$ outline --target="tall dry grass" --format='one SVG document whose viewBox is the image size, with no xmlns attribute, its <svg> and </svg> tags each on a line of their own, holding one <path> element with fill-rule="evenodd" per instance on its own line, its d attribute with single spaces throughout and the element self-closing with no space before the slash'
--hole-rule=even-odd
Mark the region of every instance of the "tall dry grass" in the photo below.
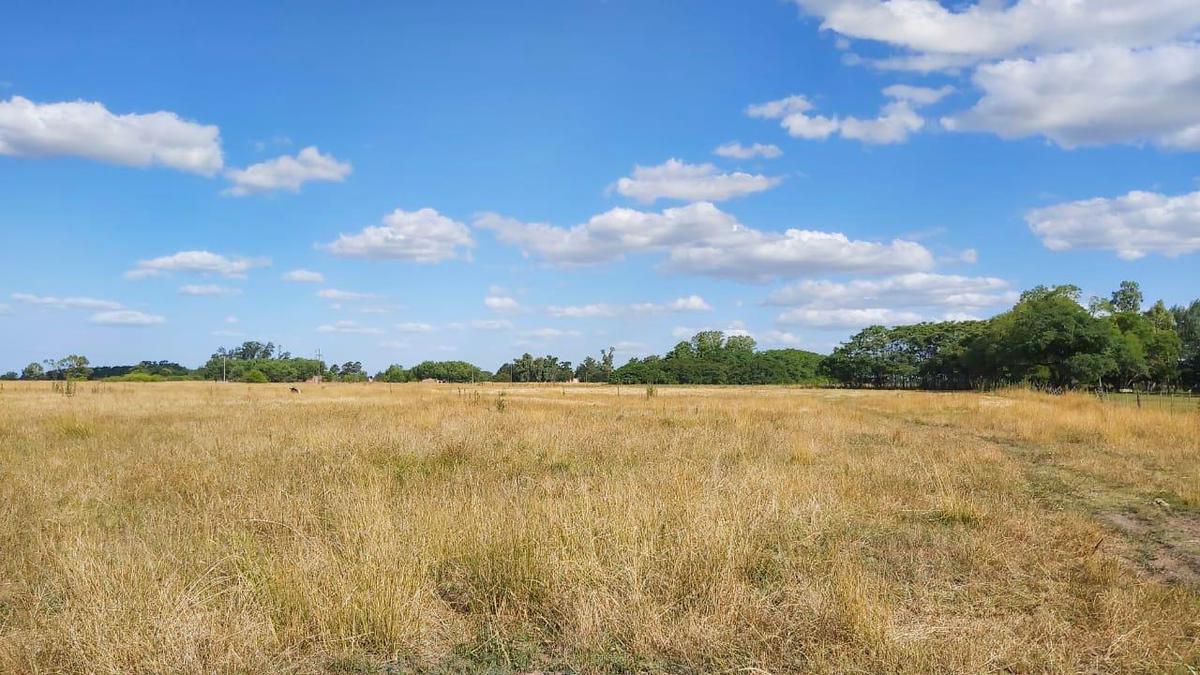
<svg viewBox="0 0 1200 675">
<path fill-rule="evenodd" d="M 608 387 L 503 387 L 495 386 L 329 385 L 292 396 L 285 386 L 184 384 L 85 384 L 72 399 L 56 395 L 45 384 L 7 385 L 0 393 L 0 672 L 101 672 L 552 671 L 797 672 L 1157 671 L 1200 667 L 1200 595 L 1194 585 L 1168 578 L 1137 556 L 1141 545 L 1097 519 L 1099 512 L 1132 513 L 1150 522 L 1155 497 L 1170 505 L 1169 525 L 1187 524 L 1200 503 L 1200 418 L 1107 406 L 1082 397 L 806 391 L 777 388 L 660 388 L 653 398 L 640 389 Z M 1186 566 L 1190 549 L 1182 544 L 1168 552 Z"/>
</svg>

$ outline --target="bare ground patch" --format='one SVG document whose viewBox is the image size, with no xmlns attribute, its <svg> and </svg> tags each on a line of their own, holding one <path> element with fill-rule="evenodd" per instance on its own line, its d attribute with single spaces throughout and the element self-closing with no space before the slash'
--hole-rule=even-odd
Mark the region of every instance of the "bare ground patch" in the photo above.
<svg viewBox="0 0 1200 675">
<path fill-rule="evenodd" d="M 1152 578 L 1159 581 L 1200 585 L 1200 515 L 1191 513 L 1179 514 L 1155 506 L 1155 511 L 1121 512 L 1102 512 L 1097 514 L 1098 520 L 1124 535 L 1129 545 L 1123 556 Z"/>
</svg>

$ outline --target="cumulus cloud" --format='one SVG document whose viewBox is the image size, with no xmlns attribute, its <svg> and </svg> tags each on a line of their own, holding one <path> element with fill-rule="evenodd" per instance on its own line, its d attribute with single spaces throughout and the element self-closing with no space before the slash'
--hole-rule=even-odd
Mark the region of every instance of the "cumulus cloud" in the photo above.
<svg viewBox="0 0 1200 675">
<path fill-rule="evenodd" d="M 793 137 L 814 140 L 825 139 L 837 131 L 840 125 L 838 119 L 808 114 L 816 107 L 803 95 L 792 95 L 783 99 L 747 106 L 746 115 L 754 118 L 779 120 L 782 127 Z"/>
<path fill-rule="evenodd" d="M 888 308 L 797 308 L 782 313 L 778 318 L 779 324 L 790 325 L 801 325 L 815 328 L 844 329 L 860 328 L 871 325 L 900 325 L 920 322 L 923 318 L 921 314 L 910 311 L 901 311 Z"/>
<path fill-rule="evenodd" d="M 490 294 L 484 298 L 484 304 L 490 310 L 502 312 L 511 312 L 520 310 L 520 304 L 516 299 L 506 295 L 498 294 Z"/>
<path fill-rule="evenodd" d="M 354 301 L 372 299 L 379 296 L 371 293 L 358 292 L 335 289 L 323 289 L 317 292 L 317 296 L 320 298 L 337 302 L 348 301 Z"/>
<path fill-rule="evenodd" d="M 805 96 L 795 95 L 778 100 L 749 106 L 746 111 L 749 116 L 764 119 L 777 119 L 791 136 L 810 140 L 823 140 L 836 132 L 845 138 L 871 144 L 893 144 L 905 142 L 911 134 L 918 132 L 925 126 L 925 119 L 915 110 L 938 102 L 954 90 L 949 85 L 936 89 L 906 85 L 893 85 L 884 89 L 883 94 L 889 100 L 876 118 L 862 119 L 853 116 L 841 117 L 827 117 L 810 113 L 816 108 Z"/>
<path fill-rule="evenodd" d="M 535 340 L 547 340 L 564 337 L 576 337 L 582 335 L 581 331 L 573 330 L 568 330 L 549 327 L 545 327 L 524 331 L 520 334 L 524 337 Z"/>
<path fill-rule="evenodd" d="M 644 203 L 651 203 L 663 198 L 687 201 L 721 201 L 766 190 L 779 184 L 780 178 L 741 172 L 723 173 L 712 163 L 692 165 L 673 158 L 660 165 L 648 167 L 636 166 L 631 177 L 623 177 L 616 182 L 615 189 L 621 194 Z"/>
<path fill-rule="evenodd" d="M 121 309 L 124 305 L 114 301 L 77 296 L 69 297 L 42 296 L 25 293 L 12 293 L 11 298 L 16 301 L 45 308 L 58 309 L 114 310 Z"/>
<path fill-rule="evenodd" d="M 405 333 L 421 333 L 433 331 L 433 326 L 427 323 L 413 322 L 397 323 L 395 328 L 398 332 Z"/>
<path fill-rule="evenodd" d="M 706 331 L 717 330 L 722 332 L 727 336 L 741 336 L 754 337 L 753 333 L 747 329 L 746 325 L 743 321 L 735 320 L 722 327 L 705 326 L 703 327 L 695 328 L 684 326 L 677 326 L 672 329 L 672 335 L 677 338 L 687 339 L 702 331 Z"/>
<path fill-rule="evenodd" d="M 113 114 L 102 103 L 79 101 L 38 104 L 18 95 L 0 102 L 0 155 L 31 157 L 50 156 L 76 156 L 103 162 L 136 167 L 161 166 L 204 175 L 213 175 L 222 169 L 223 160 L 218 127 L 184 120 L 174 113 L 162 111 L 145 114 Z"/>
<path fill-rule="evenodd" d="M 760 335 L 758 339 L 764 344 L 791 347 L 800 347 L 805 344 L 803 338 L 791 332 L 775 330 L 768 330 Z"/>
<path fill-rule="evenodd" d="M 317 332 L 328 333 L 359 334 L 381 334 L 383 331 L 377 328 L 365 326 L 350 320 L 341 320 L 330 324 L 324 324 L 317 327 Z"/>
<path fill-rule="evenodd" d="M 993 277 L 975 277 L 929 273 L 910 273 L 882 279 L 861 279 L 844 282 L 809 280 L 792 283 L 771 293 L 766 303 L 772 305 L 868 308 L 881 306 L 898 307 L 940 307 L 967 310 L 1011 304 L 1019 297 L 1006 280 Z"/>
<path fill-rule="evenodd" d="M 622 308 L 607 304 L 597 303 L 593 304 L 566 306 L 548 306 L 545 311 L 552 316 L 562 318 L 594 318 L 613 317 L 621 314 Z"/>
<path fill-rule="evenodd" d="M 580 265 L 618 260 L 631 253 L 667 252 L 666 268 L 673 271 L 758 281 L 830 272 L 855 272 L 881 274 L 923 270 L 933 265 L 931 252 L 915 242 L 900 240 L 884 243 L 851 240 L 841 233 L 790 229 L 782 233 L 760 231 L 742 225 L 732 216 L 705 201 L 656 213 L 620 208 L 595 216 L 585 223 L 565 229 L 544 223 L 525 223 L 488 213 L 476 220 L 476 227 L 492 230 L 500 240 L 556 265 Z"/>
<path fill-rule="evenodd" d="M 631 306 L 634 311 L 642 313 L 681 312 L 703 312 L 712 311 L 712 306 L 700 296 L 694 294 L 689 296 L 681 297 L 667 303 L 638 303 Z"/>
<path fill-rule="evenodd" d="M 178 292 L 183 295 L 196 296 L 224 296 L 241 294 L 241 289 L 213 284 L 189 284 L 179 287 Z"/>
<path fill-rule="evenodd" d="M 1200 191 L 1174 196 L 1151 192 L 1134 191 L 1116 198 L 1096 198 L 1058 204 L 1030 211 L 1026 216 L 1026 222 L 1047 248 L 1056 251 L 1080 249 L 1111 250 L 1124 259 L 1136 259 L 1155 253 L 1170 257 L 1188 254 L 1200 250 Z"/>
<path fill-rule="evenodd" d="M 175 272 L 209 275 L 216 275 L 228 278 L 245 278 L 250 269 L 269 265 L 271 261 L 267 258 L 228 257 L 207 251 L 183 251 L 172 255 L 138 261 L 134 268 L 125 273 L 125 277 L 131 279 L 140 279 Z"/>
<path fill-rule="evenodd" d="M 470 322 L 470 326 L 475 329 L 496 331 L 505 330 L 510 330 L 514 327 L 512 322 L 506 319 L 484 319 L 482 320 L 474 320 Z"/>
<path fill-rule="evenodd" d="M 784 325 L 802 325 L 817 328 L 859 328 L 873 324 L 896 325 L 938 318 L 949 320 L 962 320 L 966 317 L 975 318 L 977 312 L 1009 305 L 1019 298 L 1007 280 L 991 277 L 974 277 L 928 273 L 911 273 L 883 279 L 860 279 L 843 282 L 805 280 L 782 287 L 768 296 L 767 304 L 793 307 L 779 315 L 778 322 Z"/>
<path fill-rule="evenodd" d="M 283 281 L 297 283 L 323 283 L 325 279 L 324 275 L 318 272 L 305 269 L 296 269 L 283 274 L 281 278 Z"/>
<path fill-rule="evenodd" d="M 408 212 L 398 209 L 384 217 L 382 226 L 368 226 L 358 233 L 351 235 L 343 234 L 323 248 L 338 256 L 377 259 L 391 259 L 422 263 L 433 263 L 467 256 L 466 250 L 475 245 L 466 225 L 442 215 L 432 208 L 424 208 L 416 211 Z"/>
<path fill-rule="evenodd" d="M 147 326 L 161 324 L 166 321 L 164 317 L 135 310 L 123 309 L 93 313 L 89 319 L 92 324 L 110 326 Z"/>
<path fill-rule="evenodd" d="M 926 65 L 941 57 L 948 63 L 962 63 L 980 59 L 998 58 L 1019 52 L 1055 52 L 1101 44 L 1113 44 L 1134 47 L 1151 45 L 1190 35 L 1200 23 L 1200 5 L 1190 0 L 1145 0 L 1137 3 L 1126 0 L 1017 0 L 1013 2 L 978 1 L 951 9 L 937 0 L 793 0 L 805 11 L 822 19 L 821 28 L 849 37 L 886 43 L 909 52 L 903 56 L 929 56 Z"/>
<path fill-rule="evenodd" d="M 234 169 L 227 172 L 226 177 L 234 184 L 224 192 L 236 196 L 241 196 L 282 189 L 297 193 L 304 183 L 317 181 L 342 182 L 352 169 L 350 163 L 340 162 L 331 155 L 322 155 L 316 146 L 304 147 L 295 157 L 285 155 L 240 169 Z"/>
<path fill-rule="evenodd" d="M 699 295 L 690 295 L 665 303 L 646 302 L 631 304 L 627 306 L 599 303 L 565 306 L 548 306 L 545 311 L 552 316 L 562 318 L 606 318 L 619 316 L 630 312 L 641 314 L 676 312 L 696 312 L 711 311 L 712 307 Z"/>
<path fill-rule="evenodd" d="M 1200 150 L 1200 4 L 1192 0 L 1019 0 L 1003 2 L 981 0 L 950 7 L 938 0 L 794 0 L 803 10 L 822 19 L 822 28 L 848 37 L 879 42 L 895 49 L 878 59 L 846 54 L 846 63 L 867 63 L 887 70 L 968 71 L 980 97 L 970 108 L 944 117 L 941 125 L 950 130 L 994 133 L 1004 138 L 1043 137 L 1065 148 L 1110 143 L 1152 143 L 1166 148 Z M 907 114 L 883 114 L 890 132 L 877 125 L 856 132 L 889 136 L 916 120 Z M 794 136 L 826 119 L 807 116 L 809 108 L 793 106 L 785 120 L 796 128 Z M 909 99 L 909 112 L 921 102 Z M 906 113 L 902 105 L 891 112 Z"/>
<path fill-rule="evenodd" d="M 756 158 L 773 159 L 782 156 L 783 152 L 777 145 L 769 144 L 755 143 L 747 146 L 735 141 L 723 144 L 714 149 L 713 153 L 724 158 L 747 160 Z"/>
<path fill-rule="evenodd" d="M 1042 136 L 1066 148 L 1088 145 L 1131 142 L 1151 142 L 1166 148 L 1200 150 L 1200 44 L 1165 44 L 1145 49 L 1105 46 L 1087 50 L 1008 60 L 980 66 L 971 78 L 983 95 L 971 109 L 943 118 L 942 125 L 951 130 L 992 132 L 1004 138 Z"/>
</svg>

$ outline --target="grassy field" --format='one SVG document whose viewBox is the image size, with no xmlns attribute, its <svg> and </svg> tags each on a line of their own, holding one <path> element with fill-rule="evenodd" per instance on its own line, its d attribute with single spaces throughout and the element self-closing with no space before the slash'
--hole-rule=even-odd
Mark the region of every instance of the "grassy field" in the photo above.
<svg viewBox="0 0 1200 675">
<path fill-rule="evenodd" d="M 743 388 L 661 388 L 650 398 L 643 388 L 582 386 L 306 385 L 298 396 L 277 385 L 83 384 L 71 399 L 51 392 L 47 383 L 17 383 L 0 389 L 0 672 L 202 673 L 221 672 L 914 672 L 1193 672 L 1200 667 L 1200 414 L 1112 406 L 1084 396 L 946 394 Z"/>
</svg>

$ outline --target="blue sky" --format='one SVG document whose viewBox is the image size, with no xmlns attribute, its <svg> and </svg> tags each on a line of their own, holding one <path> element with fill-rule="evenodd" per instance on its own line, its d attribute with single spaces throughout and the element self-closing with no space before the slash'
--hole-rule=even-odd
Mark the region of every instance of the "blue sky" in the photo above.
<svg viewBox="0 0 1200 675">
<path fill-rule="evenodd" d="M 371 370 L 429 359 L 461 358 L 491 369 L 521 352 L 552 353 L 573 361 L 615 344 L 619 359 L 663 350 L 702 327 L 750 332 L 763 347 L 796 346 L 826 352 L 862 325 L 995 314 L 1022 289 L 1041 283 L 1077 282 L 1087 295 L 1106 294 L 1123 279 L 1139 279 L 1148 297 L 1179 304 L 1199 295 L 1200 177 L 1200 6 L 1181 0 L 1153 0 L 1131 8 L 1116 0 L 1060 0 L 939 4 L 933 0 L 548 1 L 381 3 L 343 7 L 327 3 L 131 4 L 117 12 L 90 4 L 9 7 L 0 34 L 0 223 L 6 256 L 0 271 L 1 370 L 74 352 L 106 365 L 165 358 L 196 366 L 218 347 L 248 339 L 273 340 L 298 355 L 320 351 L 331 361 L 361 360 Z"/>
</svg>

